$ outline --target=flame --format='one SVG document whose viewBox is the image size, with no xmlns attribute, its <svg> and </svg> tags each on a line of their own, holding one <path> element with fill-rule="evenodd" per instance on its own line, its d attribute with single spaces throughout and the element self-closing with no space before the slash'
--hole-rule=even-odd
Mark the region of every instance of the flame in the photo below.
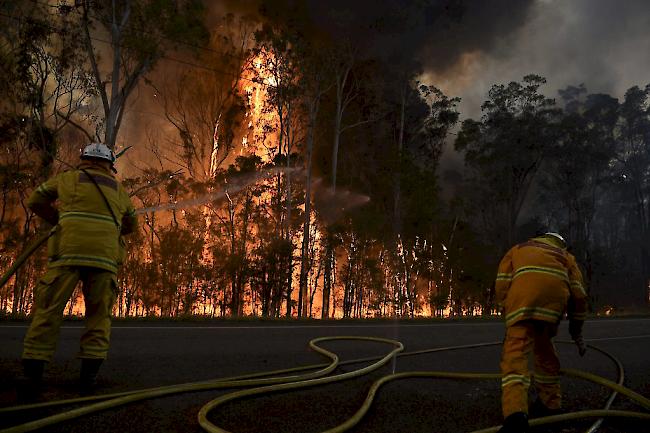
<svg viewBox="0 0 650 433">
<path fill-rule="evenodd" d="M 271 162 L 276 153 L 280 151 L 277 147 L 278 133 L 268 126 L 277 124 L 277 113 L 264 107 L 271 87 L 278 85 L 267 64 L 274 59 L 269 52 L 260 52 L 250 63 L 252 67 L 243 74 L 238 90 L 245 99 L 247 106 L 242 131 L 237 133 L 240 138 L 241 147 L 234 152 L 233 157 L 246 154 L 259 156 L 263 163 Z M 310 249 L 309 253 L 314 255 L 311 259 L 314 264 L 309 270 L 306 295 L 308 299 L 304 315 L 311 317 L 319 317 L 322 306 L 321 292 L 323 275 L 317 268 L 318 259 L 325 237 L 317 222 L 316 213 L 313 208 L 309 217 Z M 191 312 L 199 314 L 221 316 L 224 302 L 224 292 L 219 292 L 213 297 L 201 297 L 192 305 Z M 118 299 L 114 307 L 114 314 L 144 315 L 146 310 L 149 314 L 161 315 L 161 309 L 157 305 L 147 311 L 139 295 L 136 301 L 127 308 L 125 299 Z M 220 135 L 222 124 L 221 115 L 214 124 L 212 148 L 209 158 L 210 176 L 214 177 L 219 168 Z M 258 314 L 259 302 L 255 288 L 249 286 L 244 289 L 243 302 L 243 314 L 248 315 Z M 83 315 L 85 309 L 83 298 L 80 293 L 73 296 L 66 310 L 77 316 Z M 181 200 L 161 206 L 158 208 L 181 209 L 187 205 L 203 205 L 205 196 L 190 200 Z M 342 317 L 342 309 L 339 304 L 342 298 L 339 285 L 333 286 L 332 313 L 334 317 Z M 297 303 L 300 290 L 300 266 L 294 266 L 292 298 Z M 303 232 L 301 228 L 292 233 L 291 240 L 296 251 L 300 254 L 303 240 Z M 208 227 L 216 223 L 214 210 L 204 206 L 201 213 Z M 202 260 L 210 264 L 213 259 L 209 246 L 208 230 L 205 230 L 205 248 Z M 345 199 L 346 203 L 353 199 L 361 203 L 367 201 L 364 197 L 351 196 L 349 192 L 341 191 L 339 195 L 346 194 Z M 260 182 L 275 182 L 276 180 L 266 174 L 259 174 L 255 181 Z M 272 197 L 270 192 L 266 192 L 258 199 L 264 202 L 270 202 Z M 209 191 L 206 197 L 212 199 L 220 191 Z M 286 314 L 286 304 L 282 303 L 281 314 Z M 196 284 L 212 284 L 208 281 L 196 281 Z M 236 185 L 230 185 L 229 191 L 233 192 Z M 252 232 L 254 240 L 256 228 L 251 227 Z M 329 197 L 333 202 L 337 201 L 335 197 Z M 313 295 L 313 303 L 308 301 Z M 226 163 L 233 162 L 229 157 Z M 253 250 L 254 244 L 247 247 Z M 294 307 L 294 316 L 298 310 Z M 152 261 L 152 257 L 146 259 Z"/>
<path fill-rule="evenodd" d="M 219 161 L 218 157 L 219 145 L 219 128 L 221 117 L 221 113 L 220 113 L 217 120 L 215 124 L 213 136 L 213 147 L 211 155 L 210 168 L 210 177 L 214 178 L 215 175 L 218 168 Z"/>
<path fill-rule="evenodd" d="M 273 133 L 269 134 L 264 129 L 264 125 L 273 125 L 275 113 L 271 110 L 263 111 L 265 103 L 268 96 L 268 87 L 276 87 L 277 83 L 267 65 L 274 60 L 272 54 L 266 51 L 260 51 L 250 63 L 251 67 L 242 76 L 240 92 L 244 95 L 247 105 L 247 110 L 245 114 L 247 121 L 241 140 L 240 156 L 245 153 L 257 155 L 261 158 L 263 163 L 267 163 L 271 161 L 274 155 L 264 146 L 265 142 L 276 140 L 277 134 Z"/>
</svg>

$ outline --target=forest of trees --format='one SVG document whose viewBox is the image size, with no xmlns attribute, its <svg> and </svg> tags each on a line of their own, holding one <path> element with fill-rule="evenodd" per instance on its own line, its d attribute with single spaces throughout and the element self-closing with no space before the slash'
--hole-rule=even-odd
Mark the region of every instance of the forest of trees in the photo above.
<svg viewBox="0 0 650 433">
<path fill-rule="evenodd" d="M 11 0 L 0 3 L 0 187 L 0 272 L 4 272 L 36 237 L 50 229 L 26 208 L 27 197 L 46 178 L 77 165 L 79 148 L 94 140 L 127 152 L 117 161 L 118 174 L 141 213 L 139 233 L 125 238 L 129 250 L 120 274 L 116 316 L 140 316 L 381 317 L 459 316 L 495 313 L 492 291 L 498 261 L 509 247 L 546 228 L 563 233 L 582 268 L 594 312 L 645 309 L 650 301 L 650 84 L 631 87 L 621 99 L 605 94 L 593 94 L 582 84 L 555 91 L 545 88 L 545 78 L 532 73 L 515 82 L 493 85 L 485 97 L 480 118 L 465 118 L 458 110 L 460 100 L 421 80 L 423 69 L 407 52 L 379 53 L 351 37 L 315 34 L 295 19 L 279 19 L 266 9 L 254 16 L 227 14 L 208 24 L 203 3 L 197 0 L 106 0 L 65 2 L 63 6 L 44 1 Z M 29 314 L 34 284 L 44 272 L 47 261 L 45 248 L 35 253 L 0 292 L 0 316 Z M 465 160 L 459 169 L 439 164 L 444 147 L 453 147 Z M 77 292 L 68 311 L 76 311 Z"/>
</svg>

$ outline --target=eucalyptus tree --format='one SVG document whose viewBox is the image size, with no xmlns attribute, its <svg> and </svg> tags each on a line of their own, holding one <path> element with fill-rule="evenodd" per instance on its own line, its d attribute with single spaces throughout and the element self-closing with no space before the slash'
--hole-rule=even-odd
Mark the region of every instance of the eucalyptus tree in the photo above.
<svg viewBox="0 0 650 433">
<path fill-rule="evenodd" d="M 400 210 L 395 213 L 394 223 L 399 230 L 396 241 L 398 256 L 396 272 L 396 285 L 402 289 L 402 296 L 407 302 L 407 314 L 412 317 L 423 306 L 419 292 L 422 288 L 424 279 L 432 279 L 432 262 L 441 258 L 442 251 L 436 246 L 444 241 L 445 235 L 436 229 L 440 224 L 442 217 L 442 208 L 438 192 L 437 169 L 443 145 L 450 131 L 458 121 L 459 114 L 457 110 L 458 98 L 451 98 L 432 85 L 424 85 L 416 82 L 412 84 L 413 90 L 412 100 L 399 115 L 400 122 L 401 149 L 398 148 L 398 169 L 399 175 L 394 204 Z"/>
<path fill-rule="evenodd" d="M 330 166 L 330 183 L 331 193 L 335 194 L 341 177 L 339 172 L 340 154 L 344 133 L 348 134 L 374 123 L 382 117 L 377 99 L 378 94 L 374 77 L 368 73 L 368 65 L 375 62 L 359 59 L 358 48 L 351 43 L 349 38 L 334 42 L 325 52 L 333 83 L 331 87 L 333 91 L 331 116 L 333 116 L 332 143 Z M 336 245 L 335 234 L 333 227 L 327 226 L 323 254 L 324 264 L 321 318 L 329 318 L 330 301 L 335 283 L 336 258 L 335 249 Z"/>
<path fill-rule="evenodd" d="M 101 140 L 111 147 L 115 147 L 118 133 L 124 117 L 129 99 L 143 77 L 153 70 L 159 61 L 175 48 L 181 45 L 190 46 L 203 46 L 209 37 L 203 22 L 204 4 L 198 0 L 83 0 L 75 3 L 74 12 L 79 16 L 80 35 L 93 76 L 93 86 L 99 97 L 102 114 L 100 120 Z"/>
<path fill-rule="evenodd" d="M 266 86 L 266 99 L 263 113 L 272 114 L 272 119 L 262 118 L 263 126 L 268 135 L 262 138 L 262 144 L 271 150 L 276 165 L 283 164 L 286 168 L 285 173 L 276 175 L 277 187 L 275 201 L 277 232 L 283 239 L 282 245 L 288 247 L 280 249 L 286 253 L 285 261 L 286 271 L 286 316 L 291 317 L 293 310 L 293 272 L 295 264 L 293 259 L 294 241 L 293 237 L 296 220 L 292 173 L 295 166 L 298 148 L 298 144 L 304 140 L 304 131 L 305 110 L 301 102 L 300 64 L 302 59 L 298 48 L 301 43 L 300 34 L 292 31 L 292 27 L 280 27 L 266 24 L 256 34 L 257 47 L 253 50 L 261 59 L 261 78 Z M 271 143 L 265 143 L 270 136 Z"/>
<path fill-rule="evenodd" d="M 298 304 L 297 317 L 302 317 L 307 314 L 309 301 L 308 292 L 308 281 L 310 270 L 314 261 L 314 252 L 312 238 L 312 193 L 314 144 L 316 137 L 317 124 L 322 98 L 332 86 L 332 78 L 331 69 L 326 61 L 326 50 L 319 42 L 307 43 L 303 40 L 300 45 L 301 73 L 302 103 L 307 116 L 307 127 L 304 152 L 305 170 L 304 215 L 302 238 Z"/>
<path fill-rule="evenodd" d="M 594 238 L 593 229 L 596 216 L 603 206 L 603 199 L 611 181 L 611 164 L 616 155 L 616 138 L 619 119 L 619 102 L 609 95 L 599 94 L 587 95 L 584 86 L 571 86 L 560 91 L 565 107 L 565 111 L 558 125 L 558 139 L 542 168 L 540 203 L 535 208 L 567 237 L 579 262 L 586 268 L 586 278 L 589 283 L 592 276 L 592 253 Z"/>
<path fill-rule="evenodd" d="M 90 82 L 90 76 L 84 64 L 82 47 L 72 30 L 74 23 L 65 7 L 57 8 L 37 3 L 26 5 L 22 2 L 9 1 L 2 4 L 2 19 L 5 23 L 0 34 L 1 69 L 4 77 L 0 90 L 3 101 L 2 123 L 7 134 L 3 134 L 5 139 L 25 141 L 30 148 L 39 151 L 41 162 L 36 172 L 41 178 L 49 175 L 55 159 L 58 155 L 59 136 L 66 127 L 80 127 L 73 120 L 92 96 L 93 91 Z"/>
<path fill-rule="evenodd" d="M 210 195 L 224 189 L 227 183 L 235 180 L 227 177 L 242 175 L 234 150 L 241 150 L 250 110 L 245 89 L 251 81 L 252 48 L 256 24 L 248 17 L 229 14 L 220 18 L 206 46 L 196 51 L 201 67 L 182 67 L 172 73 L 150 74 L 147 81 L 157 99 L 162 101 L 165 118 L 177 133 L 158 138 L 154 151 L 164 159 L 166 165 L 172 164 L 187 174 L 186 184 L 194 197 Z M 214 261 L 217 266 L 204 270 L 200 269 L 203 279 L 200 284 L 205 290 L 206 302 L 214 300 L 218 293 L 223 310 L 227 305 L 233 315 L 240 314 L 243 308 L 243 293 L 248 274 L 246 265 L 248 257 L 245 249 L 240 248 L 240 243 L 247 245 L 250 239 L 247 229 L 242 232 L 237 229 L 239 216 L 248 217 L 251 198 L 250 193 L 239 195 L 226 195 L 223 200 L 210 202 L 200 208 L 187 211 L 183 228 L 193 230 L 204 225 L 203 236 L 206 250 L 202 257 L 204 265 Z M 226 266 L 221 263 L 222 253 L 214 253 L 222 247 L 228 252 L 231 265 Z M 232 279 L 232 284 L 221 284 L 225 274 Z M 246 227 L 249 219 L 242 222 Z M 238 269 L 236 263 L 242 264 Z"/>
<path fill-rule="evenodd" d="M 2 191 L 0 225 L 4 244 L 2 248 L 9 251 L 4 257 L 11 258 L 29 244 L 40 225 L 27 208 L 26 201 L 30 191 L 56 168 L 55 160 L 59 158 L 63 137 L 74 146 L 79 140 L 72 131 L 77 124 L 72 120 L 91 96 L 87 73 L 80 58 L 80 46 L 69 28 L 70 20 L 64 10 L 43 4 L 7 1 L 0 6 L 0 70 L 3 78 L 0 87 L 0 142 L 4 150 L 0 158 L 0 183 Z M 13 282 L 13 310 L 15 314 L 27 311 L 35 275 L 40 273 L 38 261 L 33 258 L 18 271 Z"/>
<path fill-rule="evenodd" d="M 547 81 L 542 77 L 535 75 L 526 75 L 521 82 L 511 82 L 507 85 L 500 84 L 492 86 L 482 107 L 483 114 L 480 120 L 467 119 L 463 122 L 454 146 L 464 154 L 465 164 L 475 182 L 476 188 L 482 190 L 477 195 L 477 206 L 492 213 L 487 219 L 486 231 L 490 231 L 493 240 L 500 250 L 504 250 L 515 241 L 518 220 L 534 179 L 543 161 L 558 139 L 558 126 L 561 110 L 556 107 L 554 100 L 540 93 L 540 87 Z"/>
<path fill-rule="evenodd" d="M 618 226 L 627 227 L 626 241 L 637 253 L 631 256 L 632 260 L 627 260 L 629 264 L 636 268 L 639 276 L 634 283 L 634 293 L 632 297 L 636 303 L 647 298 L 648 283 L 650 284 L 650 199 L 650 84 L 642 88 L 635 86 L 628 89 L 620 106 L 620 123 L 619 138 L 617 142 L 617 156 L 614 162 L 618 188 L 620 192 L 618 196 L 622 203 L 628 203 L 622 209 L 626 215 L 620 222 Z"/>
</svg>

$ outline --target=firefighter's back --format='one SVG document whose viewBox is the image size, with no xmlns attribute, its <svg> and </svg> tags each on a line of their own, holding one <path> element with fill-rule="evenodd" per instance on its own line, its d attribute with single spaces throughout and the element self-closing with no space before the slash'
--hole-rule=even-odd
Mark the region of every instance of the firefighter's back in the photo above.
<svg viewBox="0 0 650 433">
<path fill-rule="evenodd" d="M 50 241 L 50 266 L 89 266 L 117 272 L 120 244 L 119 246 L 120 223 L 123 216 L 127 213 L 130 203 L 124 189 L 115 178 L 96 169 L 85 168 L 81 170 L 73 170 L 61 174 L 57 184 L 59 207 L 59 226 L 57 232 Z"/>
<path fill-rule="evenodd" d="M 541 320 L 549 322 L 559 322 L 566 308 L 569 293 L 568 286 L 569 278 L 568 274 L 569 256 L 564 250 L 535 239 L 529 241 L 514 247 L 512 253 L 512 283 L 505 300 L 506 323 L 511 324 L 521 320 L 532 319 Z"/>
</svg>

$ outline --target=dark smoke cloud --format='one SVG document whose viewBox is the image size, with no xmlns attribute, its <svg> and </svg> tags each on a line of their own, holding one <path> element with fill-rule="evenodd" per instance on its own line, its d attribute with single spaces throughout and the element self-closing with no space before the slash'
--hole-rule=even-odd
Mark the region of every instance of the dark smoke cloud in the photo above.
<svg viewBox="0 0 650 433">
<path fill-rule="evenodd" d="M 506 37 L 522 25 L 534 0 L 326 0 L 261 0 L 240 2 L 236 1 L 226 2 L 225 7 L 234 12 L 249 14 L 260 10 L 269 19 L 286 24 L 293 20 L 302 31 L 307 31 L 314 35 L 324 35 L 333 40 L 350 40 L 359 50 L 360 54 L 383 57 L 406 63 L 418 59 L 425 69 L 440 72 L 446 71 L 458 62 L 463 53 L 473 51 L 490 51 L 500 39 Z"/>
<path fill-rule="evenodd" d="M 519 80 L 528 73 L 537 73 L 548 78 L 547 95 L 556 96 L 557 90 L 568 85 L 584 83 L 591 92 L 608 92 L 619 98 L 633 84 L 643 85 L 649 80 L 650 60 L 646 50 L 650 45 L 650 0 L 341 0 L 228 0 L 216 9 L 251 14 L 263 9 L 268 19 L 286 23 L 292 18 L 314 34 L 324 34 L 333 39 L 350 39 L 369 55 L 378 55 L 405 63 L 411 58 L 420 60 L 426 79 L 450 94 L 464 98 L 461 107 L 464 117 L 480 116 L 480 106 L 491 84 Z"/>
<path fill-rule="evenodd" d="M 542 90 L 547 96 L 556 97 L 558 89 L 583 83 L 591 93 L 609 93 L 620 99 L 630 86 L 650 83 L 650 31 L 650 0 L 221 0 L 205 0 L 212 18 L 216 18 L 228 12 L 251 15 L 284 24 L 291 23 L 312 37 L 324 37 L 334 40 L 352 40 L 366 55 L 379 56 L 409 66 L 409 60 L 416 59 L 422 63 L 423 81 L 438 86 L 449 95 L 462 97 L 460 111 L 463 118 L 481 116 L 480 107 L 491 85 L 521 80 L 526 74 L 536 73 L 547 78 L 548 83 Z M 451 159 L 462 165 L 460 158 L 452 151 L 447 151 L 443 157 L 443 166 Z"/>
<path fill-rule="evenodd" d="M 448 16 L 442 16 L 431 29 L 425 29 L 424 42 L 420 47 L 420 52 L 424 59 L 426 69 L 442 74 L 446 73 L 461 61 L 461 57 L 467 53 L 492 53 L 502 40 L 509 38 L 525 24 L 533 4 L 534 0 L 490 0 L 484 1 L 476 0 L 457 1 L 455 14 Z"/>
<path fill-rule="evenodd" d="M 646 0 L 575 0 L 551 1 L 538 1 L 533 19 L 525 26 L 518 44 L 508 57 L 509 63 L 515 55 L 543 75 L 547 76 L 553 90 L 571 84 L 585 83 L 591 92 L 610 92 L 619 97 L 632 85 L 645 85 L 650 79 L 649 69 L 650 59 L 647 53 L 650 46 L 650 3 Z"/>
<path fill-rule="evenodd" d="M 527 73 L 535 73 L 547 77 L 548 83 L 542 90 L 549 97 L 558 97 L 557 90 L 570 85 L 585 84 L 590 93 L 609 93 L 615 97 L 621 98 L 626 90 L 633 85 L 643 86 L 650 81 L 650 57 L 646 54 L 650 43 L 650 2 L 646 0 L 536 0 L 528 10 L 525 22 L 511 33 L 493 39 L 490 47 L 480 52 L 466 52 L 452 68 L 454 73 L 440 74 L 432 69 L 430 80 L 439 85 L 448 93 L 463 97 L 461 109 L 464 118 L 480 116 L 480 105 L 485 100 L 489 87 L 493 84 L 521 80 Z"/>
<path fill-rule="evenodd" d="M 481 116 L 480 106 L 486 98 L 490 85 L 521 80 L 524 75 L 534 73 L 546 77 L 549 83 L 540 90 L 550 97 L 558 98 L 557 90 L 583 82 L 590 93 L 607 93 L 621 100 L 627 89 L 635 85 L 644 86 L 650 81 L 650 57 L 647 52 L 650 45 L 650 0 L 536 0 L 526 11 L 525 22 L 509 34 L 494 38 L 489 47 L 481 52 L 465 52 L 450 71 L 442 74 L 431 70 L 427 80 L 439 86 L 448 94 L 460 96 L 462 100 L 460 107 L 462 118 L 476 118 Z M 441 166 L 462 168 L 462 160 L 449 145 L 443 155 Z"/>
</svg>

